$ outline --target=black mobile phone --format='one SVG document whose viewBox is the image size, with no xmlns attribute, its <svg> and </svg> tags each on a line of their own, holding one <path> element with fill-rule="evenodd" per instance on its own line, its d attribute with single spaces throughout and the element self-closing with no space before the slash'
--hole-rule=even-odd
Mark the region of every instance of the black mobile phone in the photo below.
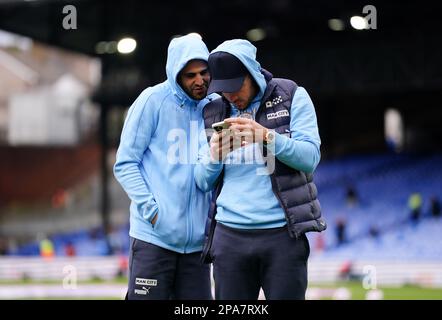
<svg viewBox="0 0 442 320">
<path fill-rule="evenodd" d="M 220 132 L 224 129 L 228 129 L 230 127 L 230 123 L 224 122 L 226 121 L 223 121 L 215 123 L 212 125 L 212 127 L 215 131 Z"/>
</svg>

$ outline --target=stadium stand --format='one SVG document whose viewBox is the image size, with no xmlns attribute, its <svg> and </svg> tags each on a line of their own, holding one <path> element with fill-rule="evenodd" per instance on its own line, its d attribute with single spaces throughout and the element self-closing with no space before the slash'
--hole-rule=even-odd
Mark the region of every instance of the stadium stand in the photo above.
<svg viewBox="0 0 442 320">
<path fill-rule="evenodd" d="M 328 223 L 328 230 L 322 235 L 309 233 L 313 256 L 330 259 L 416 259 L 438 260 L 442 259 L 442 247 L 437 245 L 437 240 L 442 230 L 442 220 L 431 216 L 429 209 L 429 199 L 433 196 L 441 197 L 442 189 L 442 169 L 439 165 L 442 161 L 442 154 L 426 155 L 406 155 L 384 154 L 382 155 L 368 155 L 348 156 L 338 159 L 325 161 L 319 165 L 316 174 L 316 179 L 324 215 Z M 52 235 L 56 256 L 66 256 L 65 248 L 67 244 L 72 243 L 78 256 L 87 256 L 106 255 L 111 253 L 102 229 L 93 229 Z M 412 192 L 419 192 L 424 200 L 421 219 L 416 223 L 409 219 L 408 198 Z M 123 225 L 114 231 L 109 241 L 126 253 L 129 246 L 127 225 Z M 37 241 L 17 248 L 11 255 L 39 255 L 39 246 Z M 335 224 L 340 218 L 346 221 L 346 242 L 338 246 L 335 230 Z M 346 189 L 348 185 L 354 187 L 358 195 L 358 202 L 351 206 L 346 202 Z M 320 253 L 316 246 L 319 237 L 323 237 L 324 249 Z"/>
</svg>

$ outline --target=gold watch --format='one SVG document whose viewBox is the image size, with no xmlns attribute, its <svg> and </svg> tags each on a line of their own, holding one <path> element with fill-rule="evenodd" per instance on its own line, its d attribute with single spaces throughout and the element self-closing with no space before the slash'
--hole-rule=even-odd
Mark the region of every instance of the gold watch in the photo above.
<svg viewBox="0 0 442 320">
<path fill-rule="evenodd" d="M 264 144 L 272 144 L 274 142 L 275 138 L 276 134 L 275 136 L 275 131 L 271 130 L 267 130 L 267 134 L 266 132 L 264 139 Z"/>
</svg>

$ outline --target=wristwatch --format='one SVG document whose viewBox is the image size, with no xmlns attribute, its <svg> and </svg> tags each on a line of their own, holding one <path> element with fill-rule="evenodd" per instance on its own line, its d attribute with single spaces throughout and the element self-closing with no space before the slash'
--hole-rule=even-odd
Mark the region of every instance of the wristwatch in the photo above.
<svg viewBox="0 0 442 320">
<path fill-rule="evenodd" d="M 266 132 L 263 143 L 266 145 L 268 144 L 272 144 L 274 142 L 275 138 L 276 134 L 275 136 L 275 131 L 271 130 L 267 130 L 267 134 Z"/>
</svg>

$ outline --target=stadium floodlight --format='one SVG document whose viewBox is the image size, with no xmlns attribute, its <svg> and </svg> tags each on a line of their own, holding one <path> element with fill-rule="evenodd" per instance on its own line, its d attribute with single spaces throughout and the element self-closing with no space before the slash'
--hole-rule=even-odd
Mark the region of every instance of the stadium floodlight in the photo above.
<svg viewBox="0 0 442 320">
<path fill-rule="evenodd" d="M 246 34 L 247 38 L 251 41 L 254 42 L 259 41 L 264 39 L 267 35 L 264 29 L 260 28 L 256 28 L 249 30 Z"/>
<path fill-rule="evenodd" d="M 366 19 L 360 16 L 353 16 L 352 18 L 351 16 L 350 23 L 351 25 L 354 29 L 359 30 L 367 29 L 368 28 L 368 24 Z"/>
<path fill-rule="evenodd" d="M 116 51 L 117 53 L 117 42 L 115 41 L 105 42 L 107 41 L 101 41 L 97 43 L 95 47 L 95 52 L 98 54 L 114 54 Z"/>
<path fill-rule="evenodd" d="M 106 43 L 106 53 L 111 54 L 116 53 L 117 51 L 117 42 L 115 41 L 111 41 Z"/>
<path fill-rule="evenodd" d="M 328 21 L 328 25 L 331 30 L 336 31 L 340 31 L 344 30 L 344 22 L 340 19 L 329 19 Z"/>
<path fill-rule="evenodd" d="M 122 54 L 126 54 L 130 53 L 134 51 L 137 45 L 136 41 L 132 38 L 122 38 L 118 43 L 117 48 L 118 52 Z"/>
<path fill-rule="evenodd" d="M 101 41 L 97 43 L 95 47 L 95 52 L 98 54 L 105 54 L 106 52 L 106 48 L 107 42 L 103 41 Z"/>
</svg>

